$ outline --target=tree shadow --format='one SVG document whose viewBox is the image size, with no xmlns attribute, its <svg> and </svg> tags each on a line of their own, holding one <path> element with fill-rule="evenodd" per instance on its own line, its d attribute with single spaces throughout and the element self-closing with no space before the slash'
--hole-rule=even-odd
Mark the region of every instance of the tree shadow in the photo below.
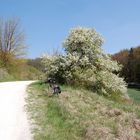
<svg viewBox="0 0 140 140">
<path fill-rule="evenodd" d="M 135 89 L 138 91 L 140 91 L 140 88 Z"/>
</svg>

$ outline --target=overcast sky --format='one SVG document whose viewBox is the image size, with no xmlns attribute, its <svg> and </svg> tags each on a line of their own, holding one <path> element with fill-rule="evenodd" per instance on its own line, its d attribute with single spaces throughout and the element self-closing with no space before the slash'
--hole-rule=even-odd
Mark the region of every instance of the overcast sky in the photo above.
<svg viewBox="0 0 140 140">
<path fill-rule="evenodd" d="M 5 18 L 16 17 L 20 18 L 22 26 L 26 34 L 26 42 L 29 47 L 28 52 L 28 57 L 33 58 L 41 56 L 42 54 L 46 52 L 50 53 L 57 49 L 61 50 L 62 43 L 68 34 L 68 33 L 71 28 L 79 26 L 95 28 L 103 37 L 105 41 L 103 48 L 107 53 L 115 53 L 125 48 L 134 47 L 140 45 L 140 0 L 0 0 L 0 17 Z"/>
</svg>

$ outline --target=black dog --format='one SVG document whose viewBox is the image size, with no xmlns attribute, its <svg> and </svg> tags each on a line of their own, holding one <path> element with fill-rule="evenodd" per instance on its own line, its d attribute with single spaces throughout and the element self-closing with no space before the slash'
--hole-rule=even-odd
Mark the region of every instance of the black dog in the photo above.
<svg viewBox="0 0 140 140">
<path fill-rule="evenodd" d="M 61 89 L 60 88 L 58 84 L 57 86 L 55 79 L 53 78 L 49 78 L 49 79 L 44 82 L 47 83 L 48 83 L 50 88 L 52 89 L 53 93 L 53 94 L 57 94 L 57 95 L 61 93 Z"/>
</svg>

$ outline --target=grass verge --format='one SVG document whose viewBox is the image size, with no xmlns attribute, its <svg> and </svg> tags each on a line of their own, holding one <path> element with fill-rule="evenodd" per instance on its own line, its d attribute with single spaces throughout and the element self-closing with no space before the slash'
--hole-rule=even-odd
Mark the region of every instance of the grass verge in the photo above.
<svg viewBox="0 0 140 140">
<path fill-rule="evenodd" d="M 140 104 L 140 89 L 130 88 L 129 87 L 128 92 L 129 96 L 135 103 Z"/>
<path fill-rule="evenodd" d="M 62 93 L 58 96 L 48 97 L 47 95 L 48 93 L 47 86 L 41 82 L 38 82 L 33 84 L 28 87 L 28 96 L 26 100 L 27 102 L 27 110 L 29 114 L 32 125 L 32 132 L 34 136 L 34 140 L 82 140 L 102 140 L 104 139 L 109 140 L 136 139 L 140 139 L 140 122 L 139 118 L 140 112 L 140 107 L 134 104 L 128 104 L 118 103 L 107 99 L 103 97 L 89 91 L 82 89 L 77 89 L 70 87 L 62 86 Z"/>
</svg>

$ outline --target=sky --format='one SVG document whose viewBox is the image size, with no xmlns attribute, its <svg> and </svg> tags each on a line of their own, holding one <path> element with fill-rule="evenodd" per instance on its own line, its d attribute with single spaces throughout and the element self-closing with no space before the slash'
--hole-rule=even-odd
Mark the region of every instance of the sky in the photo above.
<svg viewBox="0 0 140 140">
<path fill-rule="evenodd" d="M 52 53 L 56 50 L 63 51 L 62 44 L 65 39 L 68 35 L 70 29 L 79 26 L 91 28 L 95 28 L 97 32 L 101 34 L 105 41 L 102 46 L 106 53 L 114 54 L 123 49 L 128 48 L 135 47 L 140 45 L 140 0 L 0 0 L 0 18 L 6 19 L 16 17 L 20 19 L 22 27 L 25 33 L 26 37 L 26 43 L 28 47 L 28 51 L 27 56 L 29 58 L 35 58 L 40 56 L 45 53 Z"/>
</svg>

